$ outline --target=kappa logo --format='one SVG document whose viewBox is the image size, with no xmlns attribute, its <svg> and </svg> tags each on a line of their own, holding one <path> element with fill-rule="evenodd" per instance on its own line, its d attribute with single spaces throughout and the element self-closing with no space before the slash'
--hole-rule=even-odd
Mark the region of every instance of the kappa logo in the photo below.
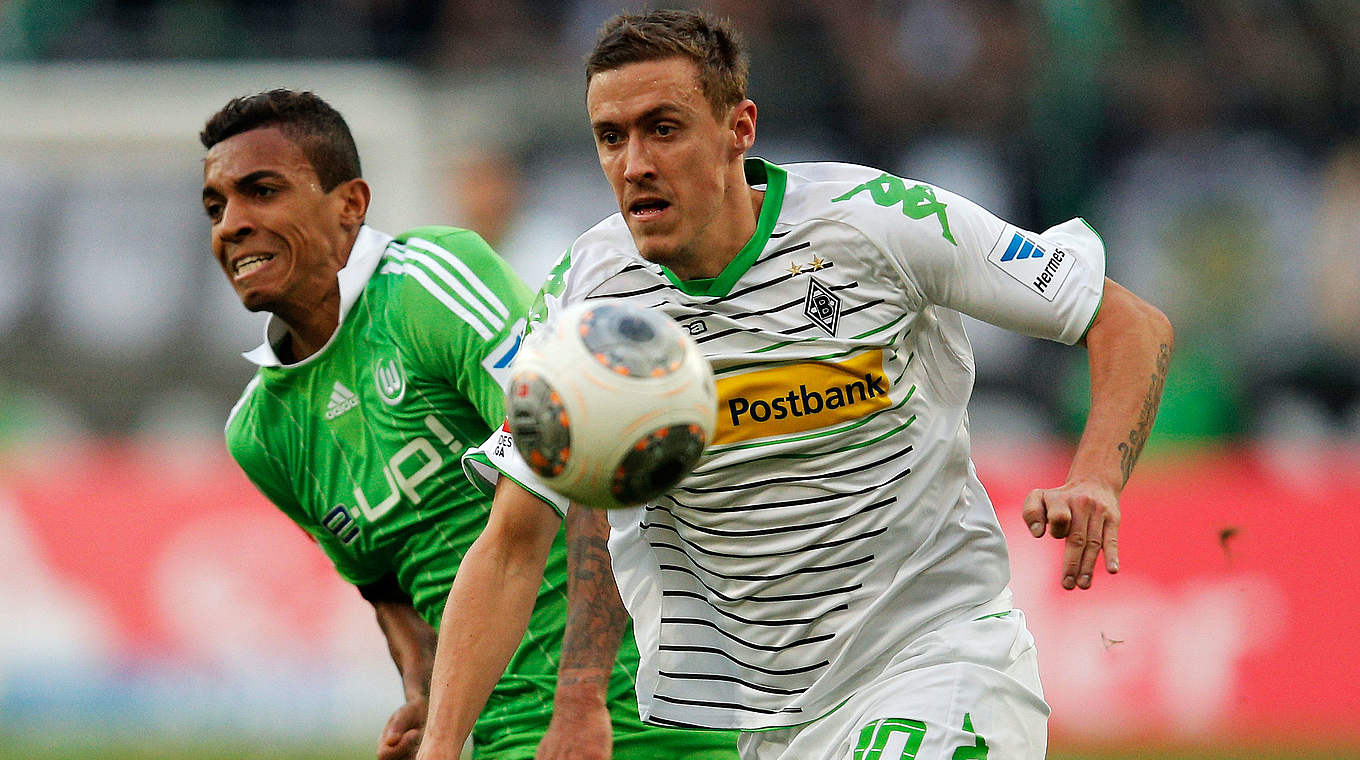
<svg viewBox="0 0 1360 760">
<path fill-rule="evenodd" d="M 809 277 L 809 285 L 805 300 L 805 315 L 831 335 L 835 335 L 840 313 L 841 301 L 839 297 L 814 277 Z"/>
<path fill-rule="evenodd" d="M 337 380 L 334 384 L 324 417 L 328 420 L 332 420 L 354 408 L 359 405 L 359 399 L 356 394 Z"/>
<path fill-rule="evenodd" d="M 403 399 L 406 386 L 406 381 L 399 359 L 380 358 L 375 363 L 373 375 L 378 394 L 387 405 L 396 405 Z"/>
</svg>

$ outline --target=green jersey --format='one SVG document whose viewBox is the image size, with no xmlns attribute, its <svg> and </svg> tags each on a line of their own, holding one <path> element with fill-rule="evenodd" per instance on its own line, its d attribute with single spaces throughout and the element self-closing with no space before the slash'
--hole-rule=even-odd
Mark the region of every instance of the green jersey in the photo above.
<svg viewBox="0 0 1360 760">
<path fill-rule="evenodd" d="M 287 328 L 272 318 L 266 343 L 245 356 L 261 366 L 229 418 L 226 434 L 230 452 L 261 492 L 318 542 L 345 581 L 361 586 L 396 580 L 421 616 L 437 629 L 452 581 L 465 553 L 486 523 L 491 503 L 462 474 L 460 454 L 483 440 L 503 421 L 502 376 L 513 359 L 532 293 L 475 232 L 427 226 L 393 238 L 364 226 L 338 279 L 341 293 L 340 324 L 323 349 L 297 364 L 280 363 L 274 347 Z M 479 758 L 530 758 L 548 723 L 567 608 L 565 538 L 558 532 L 527 632 L 474 729 L 475 752 Z M 638 654 L 628 635 L 613 671 L 610 708 L 621 747 L 652 731 L 639 722 L 633 690 Z"/>
</svg>

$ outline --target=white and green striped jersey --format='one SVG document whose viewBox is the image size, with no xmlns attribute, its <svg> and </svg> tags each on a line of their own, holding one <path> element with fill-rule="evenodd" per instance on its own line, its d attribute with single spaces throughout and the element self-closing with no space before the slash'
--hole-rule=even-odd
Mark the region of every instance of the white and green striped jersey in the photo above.
<svg viewBox="0 0 1360 760">
<path fill-rule="evenodd" d="M 913 640 L 950 620 L 1009 609 L 1009 560 L 998 520 L 970 461 L 967 407 L 975 372 L 960 312 L 1033 336 L 1075 343 L 1092 321 L 1103 290 L 1104 246 L 1080 219 L 1037 233 L 1017 229 L 955 193 L 860 166 L 826 163 L 777 166 L 753 158 L 746 165 L 749 182 L 766 190 L 754 236 L 716 279 L 684 282 L 639 256 L 621 216 L 609 218 L 577 239 L 531 312 L 530 328 L 572 302 L 622 297 L 665 312 L 688 330 L 714 367 L 719 393 L 718 426 L 697 470 L 653 505 L 611 512 L 611 553 L 620 591 L 631 613 L 642 658 L 638 684 L 642 717 L 655 724 L 753 729 L 801 724 L 833 709 Z M 493 468 L 533 482 L 501 431 L 464 463 L 490 478 Z"/>
</svg>

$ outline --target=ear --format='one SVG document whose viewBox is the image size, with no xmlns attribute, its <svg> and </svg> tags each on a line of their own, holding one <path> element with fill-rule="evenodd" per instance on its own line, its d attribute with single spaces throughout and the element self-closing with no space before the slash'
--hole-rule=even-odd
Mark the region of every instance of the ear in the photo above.
<svg viewBox="0 0 1360 760">
<path fill-rule="evenodd" d="M 371 188 L 363 178 L 355 178 L 342 183 L 331 191 L 340 206 L 340 218 L 342 225 L 348 229 L 357 227 L 363 223 L 371 200 Z"/>
<path fill-rule="evenodd" d="M 729 119 L 729 124 L 733 134 L 733 149 L 738 154 L 744 154 L 749 151 L 755 140 L 757 111 L 756 106 L 752 100 L 746 99 L 732 108 Z"/>
</svg>

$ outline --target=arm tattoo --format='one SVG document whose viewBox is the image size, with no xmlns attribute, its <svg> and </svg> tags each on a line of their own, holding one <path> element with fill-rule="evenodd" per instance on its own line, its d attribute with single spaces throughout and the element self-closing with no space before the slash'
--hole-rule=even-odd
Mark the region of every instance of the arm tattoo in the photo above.
<svg viewBox="0 0 1360 760">
<path fill-rule="evenodd" d="M 597 680 L 607 682 L 612 665 L 613 657 L 607 662 L 600 661 L 600 652 L 615 652 L 626 623 L 626 617 L 614 582 L 605 536 L 579 535 L 568 543 L 570 575 L 568 592 L 569 600 L 567 633 L 563 640 L 560 670 L 599 668 L 599 672 L 592 676 L 558 673 L 562 684 Z"/>
<path fill-rule="evenodd" d="M 1155 372 L 1150 377 L 1150 383 L 1135 427 L 1129 431 L 1128 441 L 1118 443 L 1118 449 L 1121 453 L 1121 469 L 1124 483 L 1126 483 L 1150 433 L 1158 408 L 1164 387 L 1170 359 L 1170 347 L 1166 344 L 1161 344 L 1157 355 Z"/>
</svg>

